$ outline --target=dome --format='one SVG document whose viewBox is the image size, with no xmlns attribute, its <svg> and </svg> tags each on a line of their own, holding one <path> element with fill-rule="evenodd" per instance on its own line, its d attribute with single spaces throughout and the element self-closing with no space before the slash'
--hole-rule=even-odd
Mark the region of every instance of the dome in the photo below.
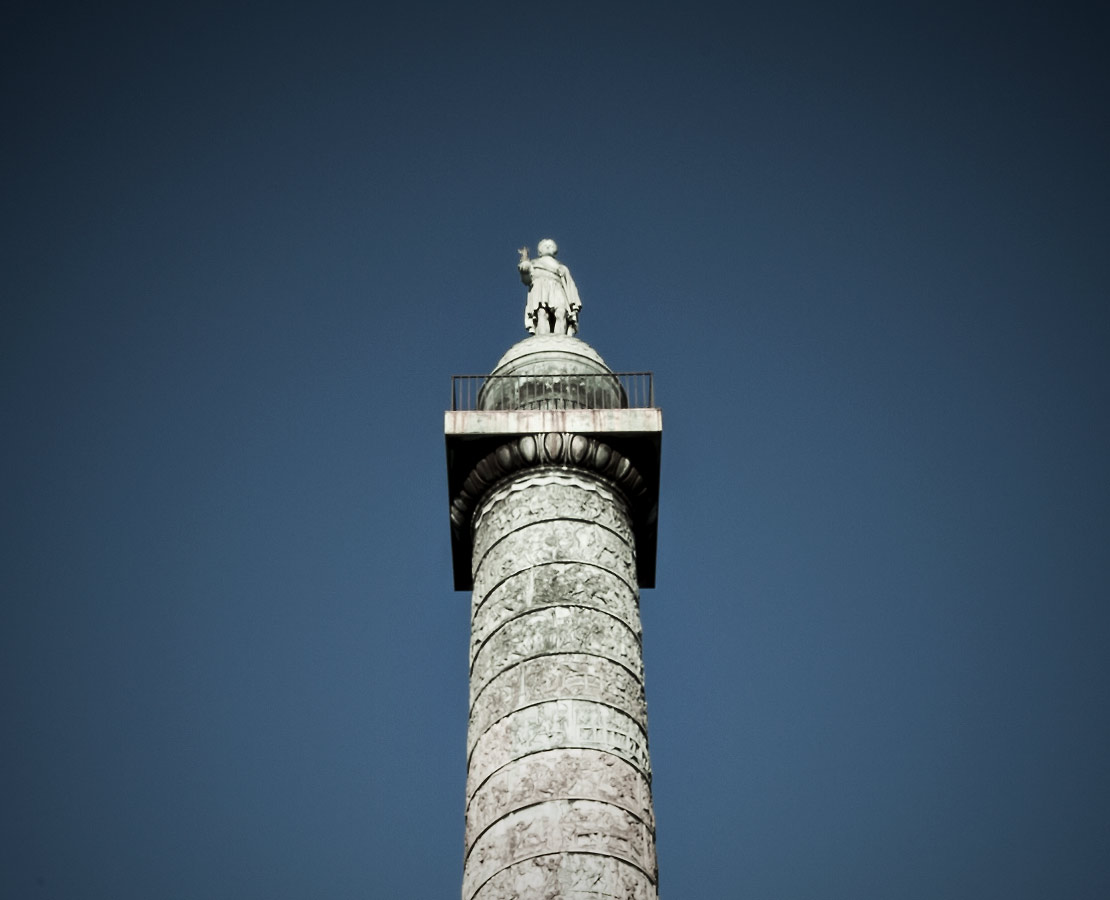
<svg viewBox="0 0 1110 900">
<path fill-rule="evenodd" d="M 537 367 L 551 367 L 550 371 L 579 371 L 597 373 L 606 373 L 610 371 L 601 356 L 586 342 L 574 336 L 551 334 L 530 336 L 514 345 L 502 356 L 491 374 L 498 375 L 514 374 L 523 370 L 532 371 Z"/>
<path fill-rule="evenodd" d="M 618 379 L 595 350 L 579 338 L 567 335 L 545 334 L 532 336 L 515 344 L 501 358 L 479 394 L 478 405 L 480 409 L 620 408 L 627 406 L 627 399 Z"/>
</svg>

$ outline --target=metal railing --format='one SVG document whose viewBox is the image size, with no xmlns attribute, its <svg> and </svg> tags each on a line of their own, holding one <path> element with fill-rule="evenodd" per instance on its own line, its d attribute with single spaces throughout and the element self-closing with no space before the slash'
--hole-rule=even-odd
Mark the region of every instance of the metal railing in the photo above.
<svg viewBox="0 0 1110 900">
<path fill-rule="evenodd" d="M 452 411 L 515 409 L 556 409 L 649 408 L 655 406 L 651 371 L 630 373 L 485 375 L 452 375 Z"/>
</svg>

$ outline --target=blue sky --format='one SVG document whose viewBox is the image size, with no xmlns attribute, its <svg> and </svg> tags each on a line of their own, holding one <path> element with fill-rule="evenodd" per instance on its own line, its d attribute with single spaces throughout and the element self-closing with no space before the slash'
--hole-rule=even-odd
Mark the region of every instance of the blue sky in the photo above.
<svg viewBox="0 0 1110 900">
<path fill-rule="evenodd" d="M 1101 899 L 1110 892 L 1108 747 L 1110 458 L 1107 280 L 1110 136 L 1107 17 L 1077 4 L 855 4 L 416 7 L 324 4 L 16 5 L 2 30 L 4 320 L 0 352 L 3 506 L 0 564 L 0 895 L 41 900 L 455 897 L 461 887 L 468 596 L 452 592 L 442 421 L 453 373 L 485 372 L 524 333 L 515 248 L 554 236 L 582 294 L 581 335 L 617 370 L 653 369 L 664 425 L 657 587 L 641 596 L 662 897 Z"/>
</svg>

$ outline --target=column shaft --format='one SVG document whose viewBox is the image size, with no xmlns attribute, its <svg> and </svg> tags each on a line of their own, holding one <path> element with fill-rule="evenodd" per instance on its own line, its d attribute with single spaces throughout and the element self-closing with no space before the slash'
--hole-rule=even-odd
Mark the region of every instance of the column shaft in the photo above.
<svg viewBox="0 0 1110 900">
<path fill-rule="evenodd" d="M 610 479 L 581 467 L 541 466 L 520 471 L 493 485 L 478 504 L 473 515 L 473 583 L 467 799 L 463 900 L 655 900 L 657 882 L 634 539 L 626 496 Z"/>
</svg>

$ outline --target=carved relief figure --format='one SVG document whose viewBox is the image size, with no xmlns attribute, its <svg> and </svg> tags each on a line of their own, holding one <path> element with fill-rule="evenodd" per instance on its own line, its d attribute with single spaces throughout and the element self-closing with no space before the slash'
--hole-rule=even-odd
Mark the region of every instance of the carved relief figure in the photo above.
<svg viewBox="0 0 1110 900">
<path fill-rule="evenodd" d="M 529 332 L 536 334 L 556 334 L 575 335 L 578 329 L 578 313 L 581 307 L 581 300 L 568 268 L 555 260 L 557 246 L 552 239 L 542 239 L 537 246 L 538 258 L 529 259 L 527 246 L 519 249 L 520 257 L 518 268 L 522 282 L 529 287 L 525 313 L 525 324 Z"/>
</svg>

